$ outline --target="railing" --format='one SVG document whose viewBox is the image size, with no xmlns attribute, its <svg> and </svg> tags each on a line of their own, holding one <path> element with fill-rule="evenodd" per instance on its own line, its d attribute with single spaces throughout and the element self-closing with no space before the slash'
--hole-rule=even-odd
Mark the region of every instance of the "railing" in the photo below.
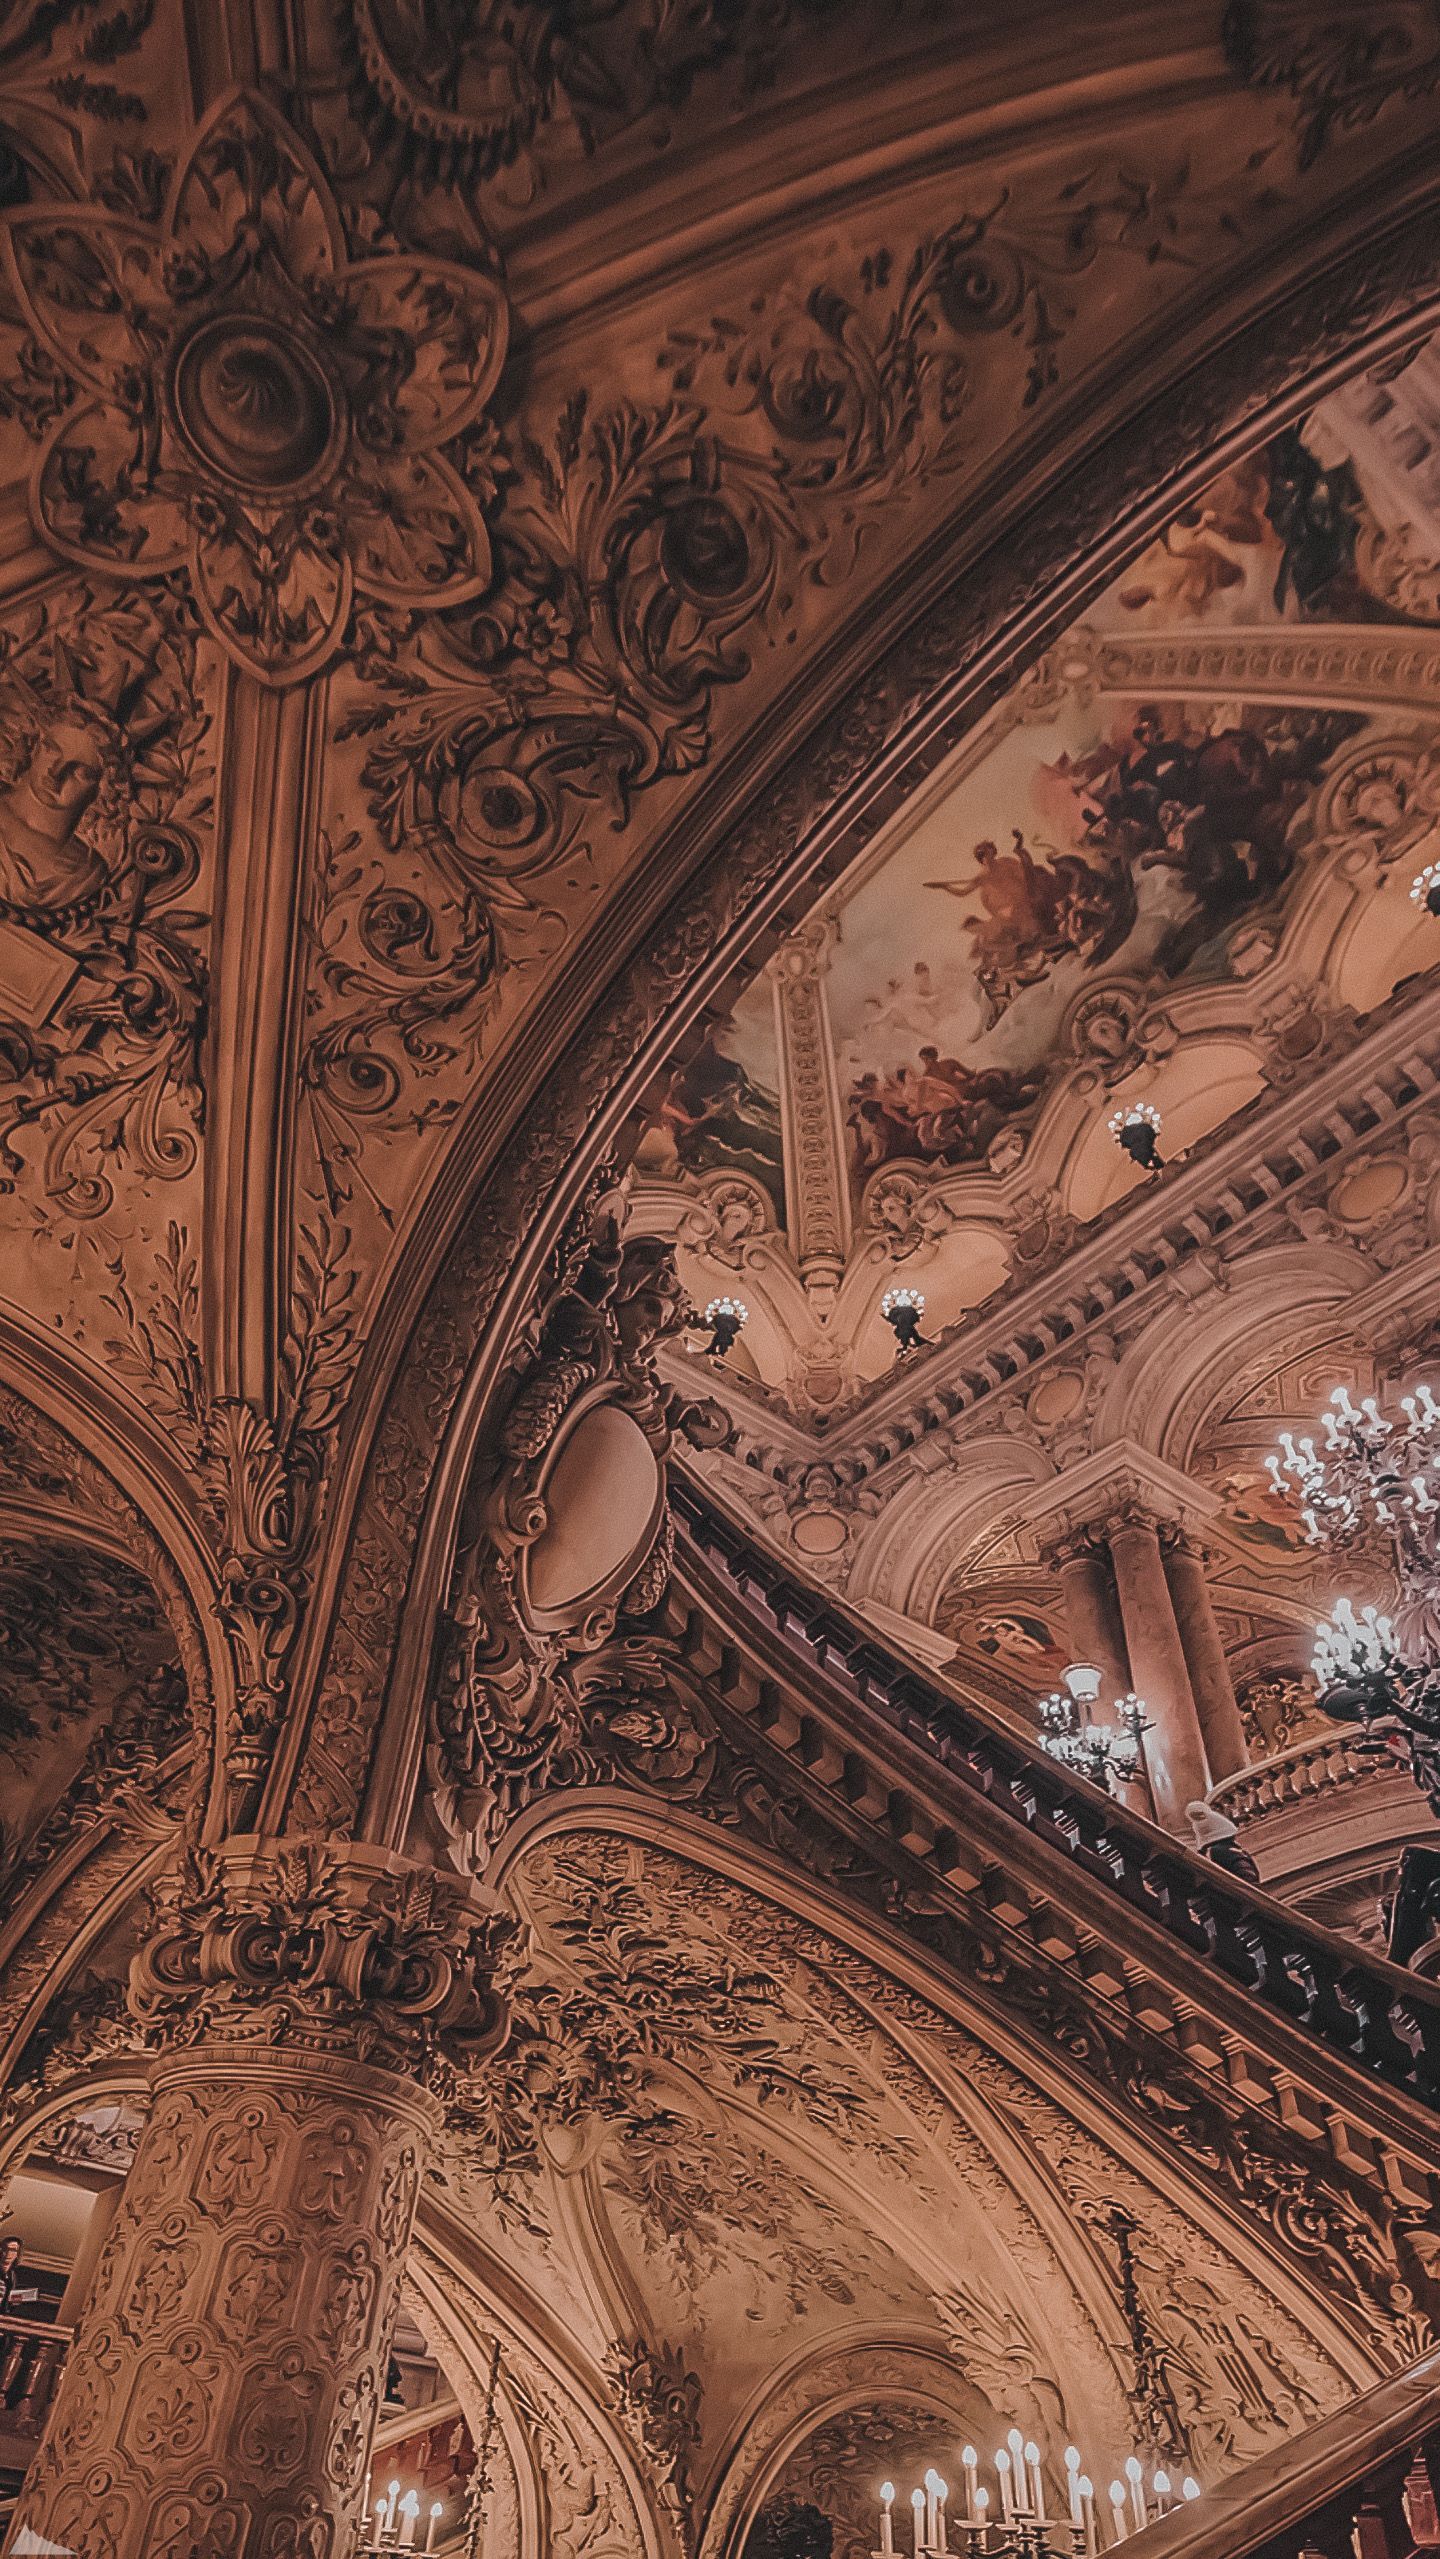
<svg viewBox="0 0 1440 2559">
<path fill-rule="evenodd" d="M 0 2315 L 0 2435 L 8 2433 L 38 2437 L 44 2427 L 66 2357 L 73 2331 L 54 2323 Z"/>
<path fill-rule="evenodd" d="M 1324 2559 L 1411 2559 L 1440 2547 L 1440 2354 L 1433 2353 L 1325 2420 L 1126 2543 L 1126 2559 L 1299 2559 L 1303 2552 Z"/>
<path fill-rule="evenodd" d="M 1424 1802 L 1397 1764 L 1358 1747 L 1352 1735 L 1336 1732 L 1313 1735 L 1225 1780 L 1212 1789 L 1208 1801 L 1240 1826 L 1315 1796 L 1364 1784 L 1385 1784 L 1413 1795 L 1417 1829 L 1425 1824 Z"/>
<path fill-rule="evenodd" d="M 813 1673 L 845 1680 L 870 1711 L 939 1764 L 953 1781 L 1048 1845 L 1050 1851 L 1207 1960 L 1257 1999 L 1305 2027 L 1325 2045 L 1384 2083 L 1433 2105 L 1440 2101 L 1440 1991 L 1378 1959 L 1358 1958 L 1353 1947 L 1223 1872 L 1019 1738 L 996 1717 L 893 1653 L 841 1604 L 801 1581 L 688 1480 L 672 1472 L 670 1494 L 677 1520 L 690 1539 L 771 1622 L 785 1647 Z"/>
</svg>

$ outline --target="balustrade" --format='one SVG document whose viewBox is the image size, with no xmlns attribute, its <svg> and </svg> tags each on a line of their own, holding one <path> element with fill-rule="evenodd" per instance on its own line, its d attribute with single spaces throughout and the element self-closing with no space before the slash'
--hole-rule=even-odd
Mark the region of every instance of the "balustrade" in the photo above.
<svg viewBox="0 0 1440 2559">
<path fill-rule="evenodd" d="M 676 1474 L 671 1485 L 672 1504 L 686 1537 L 766 1619 L 794 1658 L 798 1674 L 842 1679 L 876 1717 L 944 1767 L 960 1786 L 981 1793 L 992 1810 L 1030 1830 L 1079 1870 L 1187 1946 L 1204 1953 L 1260 2002 L 1282 2011 L 1377 2078 L 1434 2104 L 1440 2096 L 1440 2001 L 1419 1977 L 1370 1959 L 1222 1870 L 1032 1748 L 990 1712 L 895 1654 L 842 1605 L 799 1579 L 687 1479 Z"/>
<path fill-rule="evenodd" d="M 69 2327 L 45 2321 L 0 2315 L 0 2431 L 37 2438 L 43 2431 L 73 2334 Z"/>
</svg>

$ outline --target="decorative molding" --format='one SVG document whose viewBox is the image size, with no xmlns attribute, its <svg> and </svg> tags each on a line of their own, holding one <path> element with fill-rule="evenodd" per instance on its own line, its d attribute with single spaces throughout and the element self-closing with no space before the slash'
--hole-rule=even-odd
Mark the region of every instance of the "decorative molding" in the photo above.
<svg viewBox="0 0 1440 2559">
<path fill-rule="evenodd" d="M 190 1854 L 153 1889 L 153 1920 L 141 1943 L 132 1972 L 131 2005 L 154 2040 L 173 2050 L 216 2042 L 342 2057 L 448 2085 L 496 2051 L 509 2026 L 502 1984 L 517 1954 L 517 1925 L 472 1883 L 361 1845 L 291 1836 L 281 1842 L 231 1838 L 220 1851 Z"/>
<path fill-rule="evenodd" d="M 355 599 L 388 610 L 436 609 L 484 594 L 491 557 L 482 510 L 464 476 L 463 439 L 481 417 L 504 360 L 508 313 L 493 277 L 452 261 L 394 251 L 351 258 L 338 206 L 312 153 L 264 97 L 239 90 L 221 99 L 201 123 L 153 221 L 95 206 L 12 211 L 4 227 L 9 279 L 23 316 L 65 381 L 64 407 L 36 453 L 29 496 L 37 536 L 63 559 L 120 582 L 169 580 L 182 570 L 204 627 L 233 661 L 266 685 L 289 685 L 320 670 L 340 647 Z"/>
</svg>

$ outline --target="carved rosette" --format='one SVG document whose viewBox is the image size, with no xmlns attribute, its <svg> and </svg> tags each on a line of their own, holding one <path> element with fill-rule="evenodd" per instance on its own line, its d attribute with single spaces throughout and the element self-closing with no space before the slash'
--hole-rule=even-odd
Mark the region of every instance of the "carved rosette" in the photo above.
<svg viewBox="0 0 1440 2559">
<path fill-rule="evenodd" d="M 341 2559 L 355 2547 L 373 2426 L 383 2391 L 402 2270 L 431 2130 L 429 2101 L 388 2075 L 326 2056 L 214 2047 L 167 2062 L 41 2450 L 28 2476 L 6 2549 L 57 2548 L 131 2559 L 204 2550 L 219 2559 Z"/>
<path fill-rule="evenodd" d="M 39 537 L 62 556 L 111 577 L 158 579 L 185 568 L 206 627 L 236 663 L 268 685 L 287 685 L 321 669 L 340 642 L 356 595 L 398 608 L 437 608 L 480 596 L 490 580 L 490 545 L 477 500 L 443 449 L 476 423 L 498 376 L 506 344 L 506 303 L 493 278 L 447 260 L 397 253 L 351 259 L 337 205 L 313 156 L 265 99 L 240 91 L 222 100 L 199 128 L 155 227 L 93 206 L 26 208 L 9 216 L 4 234 L 9 277 L 29 328 L 62 372 L 69 398 L 41 446 L 31 480 L 31 508 Z"/>
<path fill-rule="evenodd" d="M 518 1924 L 475 1885 L 451 1874 L 415 1867 L 379 1848 L 294 1836 L 283 1841 L 233 1838 L 220 1852 L 203 1852 L 156 1888 L 154 1925 L 135 1962 L 130 1994 L 133 2011 L 159 2043 L 184 2047 L 218 2037 L 236 2045 L 351 2058 L 445 2088 L 501 2046 L 509 2025 L 503 1987 L 518 1949 Z"/>
</svg>

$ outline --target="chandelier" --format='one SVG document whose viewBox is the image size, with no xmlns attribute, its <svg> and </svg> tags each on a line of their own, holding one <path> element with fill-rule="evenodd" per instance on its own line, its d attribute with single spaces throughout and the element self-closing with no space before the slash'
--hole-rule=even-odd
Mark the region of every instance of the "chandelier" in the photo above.
<svg viewBox="0 0 1440 2559">
<path fill-rule="evenodd" d="M 1202 2491 L 1194 2477 L 1184 2476 L 1177 2496 L 1168 2472 L 1157 2467 L 1147 2491 L 1142 2461 L 1133 2453 L 1108 2491 L 1108 2538 L 1102 2536 L 1093 2481 L 1082 2469 L 1079 2449 L 1070 2445 L 1064 2453 L 1068 2515 L 1064 2523 L 1047 2514 L 1039 2446 L 1011 2427 L 1006 2444 L 993 2455 L 996 2494 L 980 2481 L 977 2450 L 967 2444 L 961 2454 L 963 2514 L 951 2513 L 951 2486 L 933 2466 L 908 2496 L 913 2535 L 904 2551 L 896 2538 L 896 2486 L 888 2480 L 880 2488 L 880 2541 L 872 2559 L 984 2559 L 1063 2559 L 1093 2559 L 1168 2512 L 1174 2504 L 1198 2499 Z"/>
<path fill-rule="evenodd" d="M 1389 1564 L 1399 1588 L 1392 1616 L 1342 1597 L 1317 1632 L 1314 1668 L 1326 1713 L 1363 1725 L 1370 1748 L 1397 1747 L 1434 1812 L 1440 1816 L 1440 1407 L 1427 1384 L 1400 1398 L 1401 1420 L 1386 1418 L 1373 1395 L 1355 1402 L 1345 1387 L 1337 1388 L 1321 1418 L 1323 1444 L 1285 1432 L 1266 1464 L 1275 1490 L 1296 1498 L 1307 1539 L 1313 1545 L 1370 1555 Z M 1400 1962 L 1423 1941 L 1440 1857 L 1434 1849 L 1412 1845 L 1405 1850 L 1392 1914 L 1389 1952 Z"/>
<path fill-rule="evenodd" d="M 1095 1721 L 1090 1711 L 1099 1699 L 1103 1673 L 1093 1664 L 1075 1663 L 1063 1670 L 1064 1689 L 1039 1700 L 1042 1746 L 1048 1754 L 1108 1791 L 1113 1791 L 1112 1780 L 1135 1777 L 1141 1765 L 1141 1735 L 1151 1728 L 1143 1699 L 1131 1691 L 1116 1698 L 1112 1711 L 1114 1721 Z"/>
</svg>

